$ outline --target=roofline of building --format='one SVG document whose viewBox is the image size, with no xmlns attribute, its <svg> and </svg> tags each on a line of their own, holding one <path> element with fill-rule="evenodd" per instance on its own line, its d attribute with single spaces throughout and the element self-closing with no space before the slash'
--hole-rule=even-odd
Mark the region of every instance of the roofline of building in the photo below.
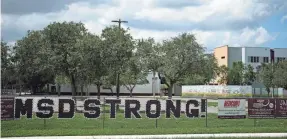
<svg viewBox="0 0 287 139">
<path fill-rule="evenodd" d="M 214 49 L 225 47 L 239 48 L 261 48 L 274 49 L 287 49 L 287 48 L 277 48 L 263 47 L 259 47 L 245 46 L 231 46 L 227 45 L 223 45 L 221 46 L 215 47 Z"/>
<path fill-rule="evenodd" d="M 225 47 L 231 47 L 227 45 L 223 45 L 221 46 L 215 47 L 214 49 Z"/>
<path fill-rule="evenodd" d="M 274 49 L 287 49 L 287 48 L 271 48 Z"/>
<path fill-rule="evenodd" d="M 269 47 L 258 47 L 246 46 L 240 46 L 240 48 L 265 48 L 272 49 Z"/>
</svg>

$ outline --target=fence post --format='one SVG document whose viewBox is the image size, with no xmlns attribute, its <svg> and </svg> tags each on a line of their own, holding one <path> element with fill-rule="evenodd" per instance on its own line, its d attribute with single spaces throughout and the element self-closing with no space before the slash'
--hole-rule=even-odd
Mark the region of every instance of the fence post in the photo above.
<svg viewBox="0 0 287 139">
<path fill-rule="evenodd" d="M 158 126 L 158 121 L 156 117 L 155 125 L 156 129 Z M 158 100 L 158 98 L 155 99 Z M 161 109 L 160 112 L 161 114 Z"/>
<path fill-rule="evenodd" d="M 206 117 L 205 115 L 206 119 L 205 117 L 206 125 L 207 128 L 208 126 L 208 122 L 207 124 L 208 119 L 207 121 L 208 113 L 207 111 L 208 107 L 208 102 L 206 97 L 206 103 L 205 101 L 206 105 L 205 104 L 206 111 Z"/>
<path fill-rule="evenodd" d="M 46 118 L 44 118 L 44 128 L 46 128 Z M 47 104 L 45 102 L 45 113 L 46 111 L 46 106 Z M 46 99 L 46 95 L 44 98 Z"/>
<path fill-rule="evenodd" d="M 254 127 L 256 127 L 256 119 L 254 119 Z"/>
<path fill-rule="evenodd" d="M 103 110 L 103 123 L 102 127 L 104 130 L 105 118 L 105 97 L 104 97 Z"/>
</svg>

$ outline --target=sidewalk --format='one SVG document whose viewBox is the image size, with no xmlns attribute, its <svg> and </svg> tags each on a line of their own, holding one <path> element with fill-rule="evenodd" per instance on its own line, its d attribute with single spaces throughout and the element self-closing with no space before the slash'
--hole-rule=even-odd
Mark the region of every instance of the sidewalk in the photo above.
<svg viewBox="0 0 287 139">
<path fill-rule="evenodd" d="M 180 139 L 187 138 L 223 138 L 221 137 L 228 138 L 239 138 L 246 137 L 244 138 L 254 137 L 258 138 L 263 137 L 286 137 L 287 139 L 287 133 L 231 133 L 227 134 L 221 133 L 223 134 L 181 134 L 161 135 L 123 135 L 103 136 L 53 136 L 33 137 L 17 137 L 3 138 L 6 139 L 155 139 L 170 138 L 168 139 L 174 138 L 178 139 L 179 137 Z"/>
</svg>

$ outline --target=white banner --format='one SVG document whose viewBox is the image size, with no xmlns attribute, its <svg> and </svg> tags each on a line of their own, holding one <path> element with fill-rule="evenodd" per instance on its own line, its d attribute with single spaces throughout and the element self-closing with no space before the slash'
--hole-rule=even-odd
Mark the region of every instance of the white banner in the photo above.
<svg viewBox="0 0 287 139">
<path fill-rule="evenodd" d="M 244 99 L 218 99 L 218 118 L 231 119 L 246 118 L 246 113 L 245 108 L 246 100 Z"/>
</svg>

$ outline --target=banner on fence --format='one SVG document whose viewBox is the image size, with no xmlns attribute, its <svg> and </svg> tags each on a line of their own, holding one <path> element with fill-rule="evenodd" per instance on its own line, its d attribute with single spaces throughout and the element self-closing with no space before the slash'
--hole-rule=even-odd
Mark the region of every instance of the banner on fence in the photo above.
<svg viewBox="0 0 287 139">
<path fill-rule="evenodd" d="M 1 120 L 13 120 L 14 118 L 14 97 L 1 97 Z"/>
<path fill-rule="evenodd" d="M 282 99 L 283 98 L 279 99 L 276 99 L 276 104 L 275 117 L 278 118 L 287 118 L 287 99 Z"/>
<path fill-rule="evenodd" d="M 244 99 L 218 99 L 218 118 L 225 119 L 237 119 L 246 118 L 246 114 L 245 109 L 246 100 Z"/>
<path fill-rule="evenodd" d="M 249 118 L 275 118 L 275 99 L 269 98 L 251 98 L 249 99 L 248 100 L 248 112 Z"/>
<path fill-rule="evenodd" d="M 57 98 L 53 97 L 49 98 L 44 98 L 39 97 L 31 98 L 24 98 L 16 97 L 12 99 L 1 98 L 2 100 L 1 102 L 3 106 L 2 108 L 1 115 L 5 115 L 8 117 L 18 119 L 22 116 L 25 116 L 29 119 L 31 119 L 34 112 L 35 112 L 36 117 L 44 119 L 45 118 L 51 118 L 57 112 L 57 117 L 61 119 L 66 118 L 74 118 L 75 112 L 76 107 L 83 107 L 83 115 L 87 118 L 99 118 L 103 109 L 103 103 L 99 99 L 93 98 L 89 98 L 82 100 L 77 104 L 75 100 L 71 98 Z M 116 106 L 124 103 L 124 118 L 142 118 L 142 113 L 138 112 L 143 109 L 144 109 L 146 117 L 151 118 L 159 118 L 164 110 L 165 114 L 165 118 L 170 118 L 173 116 L 176 118 L 180 118 L 183 111 L 186 116 L 190 118 L 199 117 L 200 111 L 203 111 L 202 108 L 205 108 L 206 103 L 201 103 L 197 100 L 187 100 L 183 104 L 181 100 L 157 100 L 153 99 L 142 102 L 138 100 L 134 99 L 128 99 L 124 100 L 118 99 L 105 99 L 104 102 L 105 105 L 110 105 L 110 118 L 116 118 Z M 5 113 L 3 113 L 3 109 Z M 80 104 L 81 106 L 77 105 Z"/>
</svg>

